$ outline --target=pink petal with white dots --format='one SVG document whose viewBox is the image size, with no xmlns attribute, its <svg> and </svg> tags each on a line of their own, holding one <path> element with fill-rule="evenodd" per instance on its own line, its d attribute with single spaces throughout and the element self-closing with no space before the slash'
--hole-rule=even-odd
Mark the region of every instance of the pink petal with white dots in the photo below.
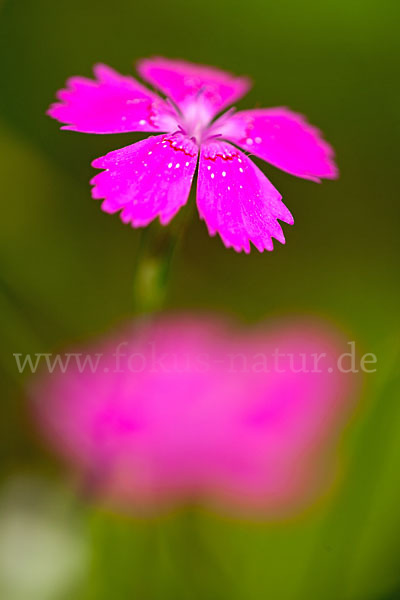
<svg viewBox="0 0 400 600">
<path fill-rule="evenodd" d="M 121 210 L 121 220 L 135 227 L 145 226 L 158 216 L 163 225 L 167 224 L 187 201 L 197 161 L 198 147 L 188 138 L 179 133 L 172 135 L 152 136 L 142 141 L 110 153 L 93 161 L 92 166 L 105 170 L 94 177 L 91 181 L 93 185 L 92 196 L 97 199 L 104 198 L 102 208 L 105 212 L 114 213 Z"/>
<path fill-rule="evenodd" d="M 194 64 L 179 60 L 171 60 L 162 58 L 142 59 L 138 65 L 138 71 L 142 77 L 164 93 L 184 111 L 187 106 L 201 98 L 207 107 L 211 117 L 227 106 L 241 97 L 248 91 L 251 82 L 245 77 L 237 77 L 231 74 L 215 68 L 202 65 Z"/>
<path fill-rule="evenodd" d="M 215 132 L 275 166 L 293 175 L 319 182 L 321 178 L 335 179 L 338 175 L 338 171 L 334 161 L 334 152 L 332 148 L 323 138 L 319 130 L 308 123 L 304 117 L 285 108 L 274 108 L 270 109 L 260 109 L 238 112 L 228 119 L 218 129 L 218 123 L 214 126 Z"/>
<path fill-rule="evenodd" d="M 51 105 L 48 112 L 51 117 L 67 125 L 61 128 L 86 133 L 106 134 L 139 131 L 171 131 L 176 129 L 176 121 L 169 105 L 155 94 L 147 89 L 133 78 L 121 75 L 109 67 L 99 64 L 94 67 L 95 80 L 82 77 L 73 77 L 67 80 L 67 89 L 60 90 L 56 95 L 60 101 Z"/>
<path fill-rule="evenodd" d="M 232 247 L 237 251 L 250 252 L 250 241 L 261 253 L 264 249 L 273 250 L 272 237 L 285 244 L 285 238 L 277 219 L 293 224 L 292 215 L 281 201 L 281 196 L 265 176 L 246 155 L 227 142 L 207 142 L 202 148 L 200 160 L 197 193 L 197 201 L 200 217 L 204 219 L 211 235 L 219 234 L 226 247 Z"/>
</svg>

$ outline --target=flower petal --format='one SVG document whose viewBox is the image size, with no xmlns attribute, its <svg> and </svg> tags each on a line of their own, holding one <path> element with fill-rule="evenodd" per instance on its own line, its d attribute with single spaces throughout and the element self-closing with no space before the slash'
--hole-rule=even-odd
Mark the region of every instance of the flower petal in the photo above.
<svg viewBox="0 0 400 600">
<path fill-rule="evenodd" d="M 334 154 L 332 147 L 323 139 L 319 130 L 309 124 L 304 117 L 285 108 L 273 108 L 271 109 L 260 109 L 238 112 L 224 122 L 219 130 L 216 123 L 215 131 L 231 141 L 277 167 L 296 176 L 317 181 L 322 178 L 335 179 L 338 175 L 338 171 L 333 158 Z"/>
<path fill-rule="evenodd" d="M 203 145 L 201 155 L 197 191 L 197 201 L 200 217 L 205 220 L 210 234 L 219 233 L 225 246 L 232 247 L 237 251 L 250 252 L 250 241 L 261 253 L 264 249 L 273 250 L 272 236 L 284 244 L 286 242 L 277 218 L 290 224 L 294 223 L 292 216 L 281 200 L 281 196 L 265 176 L 246 155 L 228 143 L 214 141 Z"/>
<path fill-rule="evenodd" d="M 152 58 L 139 61 L 138 70 L 141 76 L 163 92 L 182 109 L 195 100 L 201 95 L 209 110 L 211 117 L 218 113 L 219 111 L 244 95 L 250 87 L 250 81 L 244 77 L 236 77 L 219 69 L 178 60 L 170 60 L 162 58 Z"/>
<path fill-rule="evenodd" d="M 67 80 L 67 89 L 60 90 L 57 95 L 60 101 L 51 105 L 48 111 L 50 116 L 67 125 L 61 128 L 80 132 L 101 134 L 140 131 L 171 131 L 176 129 L 176 121 L 173 117 L 173 112 L 166 102 L 131 77 L 121 75 L 106 65 L 99 64 L 94 67 L 95 80 L 88 79 L 83 77 L 73 77 Z"/>
<path fill-rule="evenodd" d="M 344 372 L 336 366 L 346 341 L 333 329 L 318 320 L 291 320 L 285 323 L 275 321 L 275 325 L 265 330 L 259 323 L 253 334 L 241 338 L 236 349 L 231 348 L 232 356 L 238 357 L 236 371 L 243 369 L 234 383 L 244 401 L 232 407 L 231 419 L 232 429 L 224 440 L 226 453 L 230 459 L 229 468 L 219 474 L 221 497 L 249 513 L 284 517 L 294 511 L 302 510 L 324 490 L 332 484 L 337 468 L 336 443 L 345 423 L 354 407 L 360 382 L 357 374 Z"/>
<path fill-rule="evenodd" d="M 105 170 L 94 177 L 91 182 L 94 186 L 92 193 L 93 198 L 105 198 L 101 208 L 106 212 L 114 213 L 120 210 L 122 222 L 130 223 L 135 227 L 145 226 L 158 216 L 163 225 L 167 224 L 186 202 L 189 195 L 192 180 L 196 166 L 198 150 L 196 145 L 188 138 L 179 133 L 172 135 L 153 136 L 134 144 L 110 153 L 93 161 L 92 166 Z"/>
</svg>

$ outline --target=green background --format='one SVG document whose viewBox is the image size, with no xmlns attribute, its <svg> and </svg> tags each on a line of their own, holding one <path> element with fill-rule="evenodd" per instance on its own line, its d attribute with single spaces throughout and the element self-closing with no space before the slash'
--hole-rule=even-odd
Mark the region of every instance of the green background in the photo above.
<svg viewBox="0 0 400 600">
<path fill-rule="evenodd" d="M 0 440 L 2 482 L 24 472 L 59 482 L 64 472 L 42 448 L 27 417 L 22 378 L 17 375 L 12 352 L 47 352 L 103 331 L 132 314 L 132 276 L 140 233 L 122 224 L 117 217 L 104 214 L 90 196 L 91 159 L 140 139 L 138 135 L 92 136 L 62 131 L 44 113 L 68 75 L 90 75 L 94 62 L 105 62 L 123 73 L 131 73 L 135 59 L 153 55 L 182 58 L 250 75 L 255 85 L 237 107 L 285 105 L 308 116 L 335 146 L 341 179 L 320 185 L 294 178 L 258 161 L 280 193 L 295 219 L 294 227 L 284 226 L 287 243 L 271 253 L 240 255 L 224 248 L 219 238 L 210 238 L 195 211 L 173 264 L 166 309 L 216 309 L 249 323 L 286 313 L 316 313 L 337 323 L 362 352 L 374 352 L 379 360 L 376 374 L 366 376 L 364 399 L 343 438 L 343 474 L 334 496 L 294 522 L 275 524 L 253 524 L 228 521 L 200 512 L 183 512 L 150 524 L 105 514 L 77 499 L 66 511 L 78 511 L 90 558 L 87 572 L 72 594 L 73 599 L 252 599 L 392 599 L 400 597 L 400 383 L 397 369 L 399 361 L 399 218 L 398 187 L 399 109 L 400 7 L 395 0 L 276 1 L 246 0 L 161 1 L 13 0 L 0 2 L 0 154 L 2 211 L 0 223 L 1 277 L 1 367 L 2 380 Z"/>
</svg>

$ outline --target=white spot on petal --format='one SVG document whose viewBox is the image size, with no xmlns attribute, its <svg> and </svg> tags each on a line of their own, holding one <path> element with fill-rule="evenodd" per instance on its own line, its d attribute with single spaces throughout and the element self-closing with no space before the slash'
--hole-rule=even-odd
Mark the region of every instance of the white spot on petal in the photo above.
<svg viewBox="0 0 400 600">
<path fill-rule="evenodd" d="M 215 177 L 214 173 L 211 173 L 211 178 L 213 179 Z"/>
<path fill-rule="evenodd" d="M 139 122 L 139 125 L 145 125 L 146 123 L 147 122 L 143 119 L 142 118 Z"/>
<path fill-rule="evenodd" d="M 189 162 L 186 162 L 185 165 L 186 167 L 189 166 Z"/>
<path fill-rule="evenodd" d="M 240 167 L 239 170 L 242 174 L 243 172 L 243 168 Z"/>
<path fill-rule="evenodd" d="M 222 173 L 222 177 L 225 177 L 226 175 L 226 171 L 223 171 Z"/>
<path fill-rule="evenodd" d="M 253 140 L 250 138 L 248 138 L 247 137 L 246 142 L 248 145 L 252 145 L 253 144 Z"/>
<path fill-rule="evenodd" d="M 262 142 L 262 138 L 257 136 L 256 138 L 255 136 L 255 141 L 258 145 L 259 144 Z"/>
<path fill-rule="evenodd" d="M 172 166 L 172 163 L 169 163 L 168 166 L 168 168 L 172 168 L 173 164 Z"/>
<path fill-rule="evenodd" d="M 178 162 L 175 167 L 176 169 L 180 167 L 180 165 Z"/>
<path fill-rule="evenodd" d="M 148 155 L 151 155 L 152 153 L 152 151 L 150 151 L 149 150 Z"/>
<path fill-rule="evenodd" d="M 209 164 L 207 168 L 209 170 L 211 170 L 211 166 Z"/>
</svg>

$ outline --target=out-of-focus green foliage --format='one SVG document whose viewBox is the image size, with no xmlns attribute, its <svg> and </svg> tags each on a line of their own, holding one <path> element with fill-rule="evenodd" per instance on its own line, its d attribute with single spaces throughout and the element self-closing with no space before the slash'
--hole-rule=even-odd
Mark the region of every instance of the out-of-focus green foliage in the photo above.
<svg viewBox="0 0 400 600">
<path fill-rule="evenodd" d="M 396 371 L 399 361 L 399 208 L 397 179 L 399 138 L 399 5 L 393 0 L 319 0 L 276 2 L 219 0 L 152 2 L 73 0 L 61 3 L 48 0 L 5 0 L 0 6 L 0 148 L 2 215 L 0 222 L 0 333 L 2 341 L 0 372 L 4 376 L 0 422 L 1 480 L 5 481 L 27 471 L 41 477 L 59 479 L 63 472 L 40 448 L 27 417 L 21 379 L 16 372 L 11 353 L 49 351 L 108 328 L 132 313 L 132 278 L 140 234 L 102 212 L 89 193 L 90 160 L 139 139 L 138 135 L 92 136 L 61 131 L 44 113 L 68 75 L 89 75 L 94 62 L 104 62 L 127 74 L 137 58 L 157 54 L 212 64 L 253 78 L 254 87 L 239 107 L 286 105 L 309 116 L 336 148 L 341 179 L 320 185 L 296 179 L 258 161 L 280 192 L 295 218 L 295 227 L 285 227 L 287 244 L 270 253 L 238 255 L 208 235 L 195 213 L 173 263 L 167 309 L 214 309 L 235 314 L 246 322 L 269 318 L 279 313 L 305 312 L 325 315 L 345 330 L 361 351 L 378 354 L 378 373 L 366 376 L 364 400 L 344 438 L 342 475 L 334 494 L 298 520 L 280 525 L 237 523 L 192 510 L 148 523 L 107 515 L 82 503 L 67 509 L 82 514 L 82 535 L 89 546 L 91 559 L 84 582 L 73 593 L 74 600 L 145 599 L 315 600 L 390 599 L 399 598 L 400 520 L 398 507 L 400 496 L 400 382 Z"/>
</svg>

